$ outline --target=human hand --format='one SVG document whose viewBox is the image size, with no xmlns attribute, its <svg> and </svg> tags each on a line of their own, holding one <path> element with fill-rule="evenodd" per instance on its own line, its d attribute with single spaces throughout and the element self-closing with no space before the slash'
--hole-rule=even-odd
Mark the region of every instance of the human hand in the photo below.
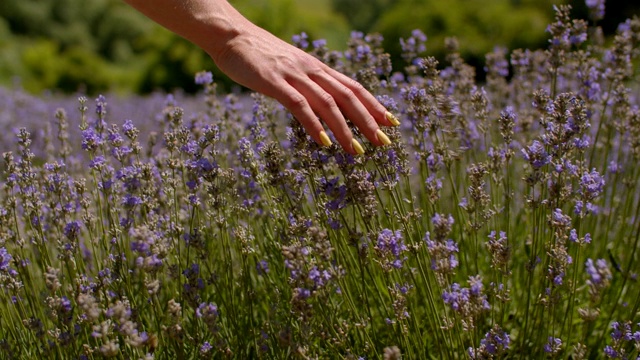
<svg viewBox="0 0 640 360">
<path fill-rule="evenodd" d="M 240 84 L 271 97 L 283 104 L 305 128 L 307 132 L 318 144 L 329 146 L 331 142 L 318 117 L 328 126 L 338 142 L 347 152 L 355 155 L 364 153 L 362 145 L 355 139 L 345 120 L 345 115 L 370 142 L 378 146 L 391 144 L 389 138 L 380 130 L 379 126 L 399 126 L 398 120 L 381 105 L 361 84 L 331 68 L 309 54 L 285 42 L 266 31 L 248 22 L 244 28 L 224 45 L 214 51 L 208 52 L 221 71 Z"/>
</svg>

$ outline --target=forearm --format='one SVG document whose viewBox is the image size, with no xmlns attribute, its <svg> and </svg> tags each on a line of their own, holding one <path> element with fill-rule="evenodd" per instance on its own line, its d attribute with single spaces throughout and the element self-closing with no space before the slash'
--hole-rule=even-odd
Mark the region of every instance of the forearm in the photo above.
<svg viewBox="0 0 640 360">
<path fill-rule="evenodd" d="M 226 48 L 229 42 L 253 25 L 225 0 L 123 0 L 159 24 L 192 42 L 204 50 L 215 60 L 222 50 Z"/>
</svg>

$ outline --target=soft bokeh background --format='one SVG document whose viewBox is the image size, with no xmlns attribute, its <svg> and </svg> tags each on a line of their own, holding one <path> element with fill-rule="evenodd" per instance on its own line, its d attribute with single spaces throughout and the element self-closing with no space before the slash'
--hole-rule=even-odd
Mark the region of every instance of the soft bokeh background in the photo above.
<svg viewBox="0 0 640 360">
<path fill-rule="evenodd" d="M 20 86 L 33 93 L 52 89 L 68 92 L 82 91 L 91 94 L 107 91 L 146 93 L 156 90 L 182 89 L 187 92 L 196 91 L 192 76 L 199 70 L 208 69 L 216 71 L 214 65 L 204 52 L 147 19 L 120 0 L 1 0 L 0 5 L 0 86 Z M 583 1 L 521 0 L 231 0 L 233 4 L 248 18 L 286 40 L 303 31 L 312 39 L 325 38 L 331 49 L 343 49 L 351 31 L 378 32 L 385 37 L 385 48 L 395 57 L 400 53 L 398 38 L 408 37 L 413 29 L 422 29 L 429 36 L 427 54 L 439 57 L 443 54 L 444 37 L 457 36 L 461 51 L 467 61 L 481 69 L 484 55 L 495 46 L 504 46 L 508 49 L 545 47 L 547 37 L 544 31 L 553 16 L 552 3 L 571 3 L 577 17 L 587 18 L 587 11 Z M 640 12 L 640 5 L 632 0 L 607 1 L 607 14 L 601 24 L 607 34 L 613 32 L 618 23 Z M 217 72 L 219 83 L 229 88 L 233 84 Z"/>
</svg>

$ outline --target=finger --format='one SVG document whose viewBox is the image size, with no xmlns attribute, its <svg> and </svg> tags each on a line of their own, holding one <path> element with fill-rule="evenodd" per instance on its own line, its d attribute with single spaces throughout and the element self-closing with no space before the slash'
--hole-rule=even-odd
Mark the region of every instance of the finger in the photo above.
<svg viewBox="0 0 640 360">
<path fill-rule="evenodd" d="M 368 91 L 357 81 L 327 66 L 325 70 L 327 74 L 334 78 L 353 92 L 374 118 L 377 123 L 384 126 L 398 126 L 399 124 L 398 120 Z M 391 116 L 393 120 L 389 120 Z"/>
<path fill-rule="evenodd" d="M 316 82 L 328 93 L 335 99 L 343 113 L 352 121 L 369 141 L 375 145 L 380 146 L 390 144 L 388 137 L 382 133 L 376 120 L 354 91 L 336 79 L 325 73 L 318 73 L 311 76 L 311 79 Z M 383 113 L 382 119 L 386 120 Z"/>
<path fill-rule="evenodd" d="M 303 94 L 283 80 L 276 89 L 266 94 L 277 100 L 290 111 L 295 118 L 300 122 L 307 132 L 319 145 L 330 146 L 331 142 L 324 130 L 324 128 Z"/>
<path fill-rule="evenodd" d="M 334 135 L 336 139 L 345 150 L 353 155 L 362 152 L 354 142 L 353 135 L 346 122 L 333 96 L 327 92 L 319 85 L 307 78 L 295 78 L 290 80 L 290 84 L 306 98 L 312 109 L 327 125 Z"/>
</svg>

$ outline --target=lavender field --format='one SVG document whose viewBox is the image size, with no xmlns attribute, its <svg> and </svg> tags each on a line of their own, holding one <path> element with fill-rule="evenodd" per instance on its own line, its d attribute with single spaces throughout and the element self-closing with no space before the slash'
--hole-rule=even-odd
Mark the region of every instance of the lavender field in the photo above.
<svg viewBox="0 0 640 360">
<path fill-rule="evenodd" d="M 0 89 L 0 150 L 3 154 L 0 182 L 0 357 L 8 359 L 58 358 L 63 359 L 256 359 L 499 359 L 503 358 L 640 359 L 640 129 L 640 18 L 621 23 L 614 38 L 605 40 L 592 21 L 572 19 L 563 5 L 548 28 L 549 48 L 536 50 L 498 48 L 486 56 L 486 80 L 477 81 L 475 68 L 463 62 L 455 39 L 446 40 L 449 53 L 443 64 L 429 56 L 427 37 L 419 30 L 400 40 L 404 61 L 392 64 L 379 36 L 353 32 L 347 51 L 331 51 L 324 41 L 295 36 L 295 44 L 361 82 L 400 120 L 401 126 L 383 129 L 393 144 L 374 148 L 356 132 L 367 153 L 352 157 L 336 145 L 319 147 L 281 105 L 258 94 L 220 94 L 209 72 L 198 73 L 194 80 L 203 88 L 198 96 L 157 94 L 148 97 L 29 95 L 19 89 Z"/>
</svg>

